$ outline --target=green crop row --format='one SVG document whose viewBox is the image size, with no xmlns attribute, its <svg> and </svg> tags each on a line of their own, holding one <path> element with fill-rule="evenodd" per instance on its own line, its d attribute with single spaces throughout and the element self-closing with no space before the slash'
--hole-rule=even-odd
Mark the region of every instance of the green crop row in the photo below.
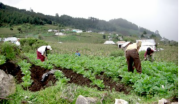
<svg viewBox="0 0 179 104">
<path fill-rule="evenodd" d="M 0 65 L 4 64 L 6 61 L 6 57 L 4 55 L 0 55 Z"/>
<path fill-rule="evenodd" d="M 26 88 L 30 86 L 32 82 L 31 77 L 31 73 L 29 69 L 30 69 L 31 64 L 29 62 L 28 64 L 26 60 L 24 60 L 19 62 L 18 63 L 19 67 L 20 66 L 22 73 L 24 76 L 22 77 L 23 83 L 22 81 L 22 86 Z"/>
<path fill-rule="evenodd" d="M 168 95 L 174 95 L 172 94 L 178 95 L 178 67 L 176 64 L 172 63 L 160 62 L 156 62 L 142 61 L 142 74 L 138 74 L 137 72 L 131 73 L 127 71 L 127 66 L 125 57 L 111 57 L 91 56 L 84 56 L 78 57 L 74 55 L 68 54 L 52 54 L 48 56 L 48 60 L 44 62 L 34 63 L 37 65 L 45 66 L 46 65 L 51 65 L 50 69 L 51 68 L 54 67 L 58 67 L 70 69 L 77 73 L 81 74 L 85 77 L 89 78 L 92 82 L 93 85 L 96 85 L 101 88 L 104 88 L 104 85 L 103 80 L 98 80 L 94 77 L 98 74 L 99 76 L 102 71 L 106 77 L 110 77 L 115 81 L 119 81 L 118 76 L 122 77 L 121 81 L 127 85 L 128 85 L 132 86 L 135 92 L 140 95 L 148 96 L 161 95 L 161 96 Z M 27 54 L 25 55 L 30 56 L 30 60 L 37 61 L 36 56 L 35 54 Z"/>
</svg>

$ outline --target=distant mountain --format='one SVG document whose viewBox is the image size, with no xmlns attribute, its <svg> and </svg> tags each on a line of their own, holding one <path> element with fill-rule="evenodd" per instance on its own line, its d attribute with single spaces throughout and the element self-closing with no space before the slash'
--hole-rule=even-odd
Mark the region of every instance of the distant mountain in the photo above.
<svg viewBox="0 0 179 104">
<path fill-rule="evenodd" d="M 27 23 L 38 25 L 50 24 L 57 25 L 60 27 L 64 27 L 68 26 L 69 27 L 81 29 L 85 31 L 91 30 L 97 32 L 102 32 L 100 31 L 106 32 L 110 32 L 117 33 L 117 34 L 125 36 L 138 35 L 138 36 L 143 34 L 144 33 L 150 34 L 155 36 L 160 37 L 160 35 L 155 33 L 151 31 L 141 27 L 139 28 L 137 25 L 130 22 L 126 20 L 121 18 L 117 19 L 113 19 L 107 22 L 108 21 L 100 20 L 99 19 L 92 17 L 87 18 L 89 19 L 79 18 L 74 18 L 67 15 L 58 16 L 60 15 L 56 14 L 56 16 L 45 15 L 41 13 L 37 13 L 33 12 L 33 10 L 28 11 L 24 9 L 20 9 L 9 6 L 2 3 L 0 3 L 0 26 L 2 26 L 11 25 L 9 26 L 15 25 Z"/>
</svg>

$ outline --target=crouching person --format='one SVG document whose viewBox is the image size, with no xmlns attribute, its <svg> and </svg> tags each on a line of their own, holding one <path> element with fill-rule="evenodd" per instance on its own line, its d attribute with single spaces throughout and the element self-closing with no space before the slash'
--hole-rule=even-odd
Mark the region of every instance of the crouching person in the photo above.
<svg viewBox="0 0 179 104">
<path fill-rule="evenodd" d="M 128 45 L 128 46 L 125 51 L 126 51 L 126 56 L 128 67 L 128 71 L 130 72 L 134 72 L 134 68 L 135 66 L 136 69 L 138 73 L 141 73 L 142 72 L 141 63 L 139 56 L 139 53 L 138 52 L 141 46 L 141 41 L 137 41 L 139 42 L 135 43 Z M 133 66 L 133 62 L 134 64 L 134 67 Z"/>
<path fill-rule="evenodd" d="M 149 47 L 148 47 L 144 55 L 144 59 L 146 62 L 146 60 L 150 61 L 154 61 L 154 57 L 153 56 L 154 50 L 153 50 Z"/>
<path fill-rule="evenodd" d="M 44 59 L 47 59 L 47 50 L 52 50 L 51 46 L 49 45 L 47 46 L 42 46 L 37 49 L 37 59 L 40 59 L 42 62 L 46 60 Z"/>
</svg>

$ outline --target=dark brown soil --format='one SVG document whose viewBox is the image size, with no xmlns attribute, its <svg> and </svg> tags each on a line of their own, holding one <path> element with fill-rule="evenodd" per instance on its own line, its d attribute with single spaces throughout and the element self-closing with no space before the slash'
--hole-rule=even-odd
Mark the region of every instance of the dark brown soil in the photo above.
<svg viewBox="0 0 179 104">
<path fill-rule="evenodd" d="M 29 87 L 28 88 L 31 91 L 38 91 L 52 85 L 54 85 L 57 80 L 56 79 L 53 75 L 49 75 L 46 80 L 42 82 L 42 75 L 47 72 L 50 71 L 39 66 L 32 65 L 30 70 L 31 72 L 31 78 L 33 81 L 31 86 Z M 96 86 L 91 86 L 91 80 L 87 78 L 83 77 L 83 75 L 79 74 L 76 73 L 69 69 L 56 68 L 56 69 L 61 70 L 68 79 L 70 79 L 71 80 L 67 83 L 74 83 L 81 86 L 96 87 L 99 89 L 101 89 Z M 98 79 L 104 80 L 103 81 L 105 85 L 105 88 L 103 89 L 102 90 L 109 90 L 115 89 L 116 91 L 123 92 L 126 94 L 128 94 L 130 88 L 124 85 L 119 83 L 113 82 L 111 78 L 104 77 L 103 74 L 99 76 L 96 76 L 97 80 Z M 21 83 L 22 81 L 23 74 L 18 66 L 10 62 L 8 62 L 0 66 L 0 69 L 4 70 L 7 73 L 12 75 L 16 78 L 17 82 L 17 83 Z M 27 88 L 23 88 L 26 89 L 28 89 Z"/>
<path fill-rule="evenodd" d="M 96 76 L 96 80 L 97 79 L 103 80 L 104 84 L 106 87 L 105 88 L 106 90 L 110 89 L 110 90 L 114 89 L 116 91 L 121 92 L 125 92 L 123 93 L 128 94 L 132 88 L 123 84 L 119 82 L 114 82 L 111 77 L 108 77 L 103 74 L 105 73 L 101 73 L 101 74 Z M 120 76 L 119 79 L 122 79 Z"/>
<path fill-rule="evenodd" d="M 54 85 L 56 81 L 56 79 L 53 75 L 49 75 L 46 80 L 42 82 L 41 79 L 42 81 L 42 75 L 47 72 L 50 71 L 38 66 L 32 65 L 30 70 L 31 72 L 31 79 L 33 80 L 32 84 L 28 89 L 31 91 L 38 91 L 45 88 L 45 87 L 50 86 L 46 84 L 49 84 L 47 83 L 51 81 L 52 83 L 52 85 Z"/>
<path fill-rule="evenodd" d="M 68 79 L 69 79 L 71 80 L 67 83 L 74 83 L 78 85 L 85 86 L 91 87 L 90 86 L 91 80 L 87 78 L 86 78 L 82 76 L 84 75 L 78 74 L 69 69 L 67 69 L 57 68 L 57 69 L 61 70 Z"/>
<path fill-rule="evenodd" d="M 171 102 L 176 102 L 177 101 L 178 103 L 178 96 L 174 96 L 171 100 Z"/>
<path fill-rule="evenodd" d="M 20 67 L 19 67 L 13 63 L 9 62 L 4 63 L 6 64 L 0 65 L 0 70 L 4 70 L 5 72 L 14 76 L 16 80 L 16 81 L 18 84 L 22 82 L 22 76 L 23 78 L 22 71 L 20 69 Z"/>
</svg>

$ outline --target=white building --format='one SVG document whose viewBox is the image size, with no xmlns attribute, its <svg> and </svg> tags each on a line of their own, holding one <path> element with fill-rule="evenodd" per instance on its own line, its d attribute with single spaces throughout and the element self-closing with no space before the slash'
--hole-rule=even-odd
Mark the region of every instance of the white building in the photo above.
<svg viewBox="0 0 179 104">
<path fill-rule="evenodd" d="M 143 42 L 142 43 L 140 48 L 139 51 L 146 51 L 149 46 L 152 50 L 156 51 L 156 43 L 154 39 L 144 39 L 142 40 L 136 40 L 136 43 L 139 41 Z"/>
<path fill-rule="evenodd" d="M 71 31 L 78 33 L 82 33 L 83 31 L 78 29 L 74 29 Z"/>
<path fill-rule="evenodd" d="M 105 41 L 104 44 L 116 44 L 112 41 Z"/>
<path fill-rule="evenodd" d="M 55 35 L 60 36 L 66 35 L 65 34 L 61 32 L 57 32 L 56 34 L 55 32 Z"/>
<path fill-rule="evenodd" d="M 118 44 L 118 48 L 122 48 L 122 45 L 126 43 L 126 41 L 118 41 L 117 44 Z"/>
<path fill-rule="evenodd" d="M 4 38 L 4 42 L 7 42 L 8 41 L 17 45 L 18 46 L 20 46 L 19 38 L 13 37 L 7 37 L 9 38 Z"/>
<path fill-rule="evenodd" d="M 49 28 L 48 32 L 52 32 L 54 30 L 50 29 Z"/>
</svg>

